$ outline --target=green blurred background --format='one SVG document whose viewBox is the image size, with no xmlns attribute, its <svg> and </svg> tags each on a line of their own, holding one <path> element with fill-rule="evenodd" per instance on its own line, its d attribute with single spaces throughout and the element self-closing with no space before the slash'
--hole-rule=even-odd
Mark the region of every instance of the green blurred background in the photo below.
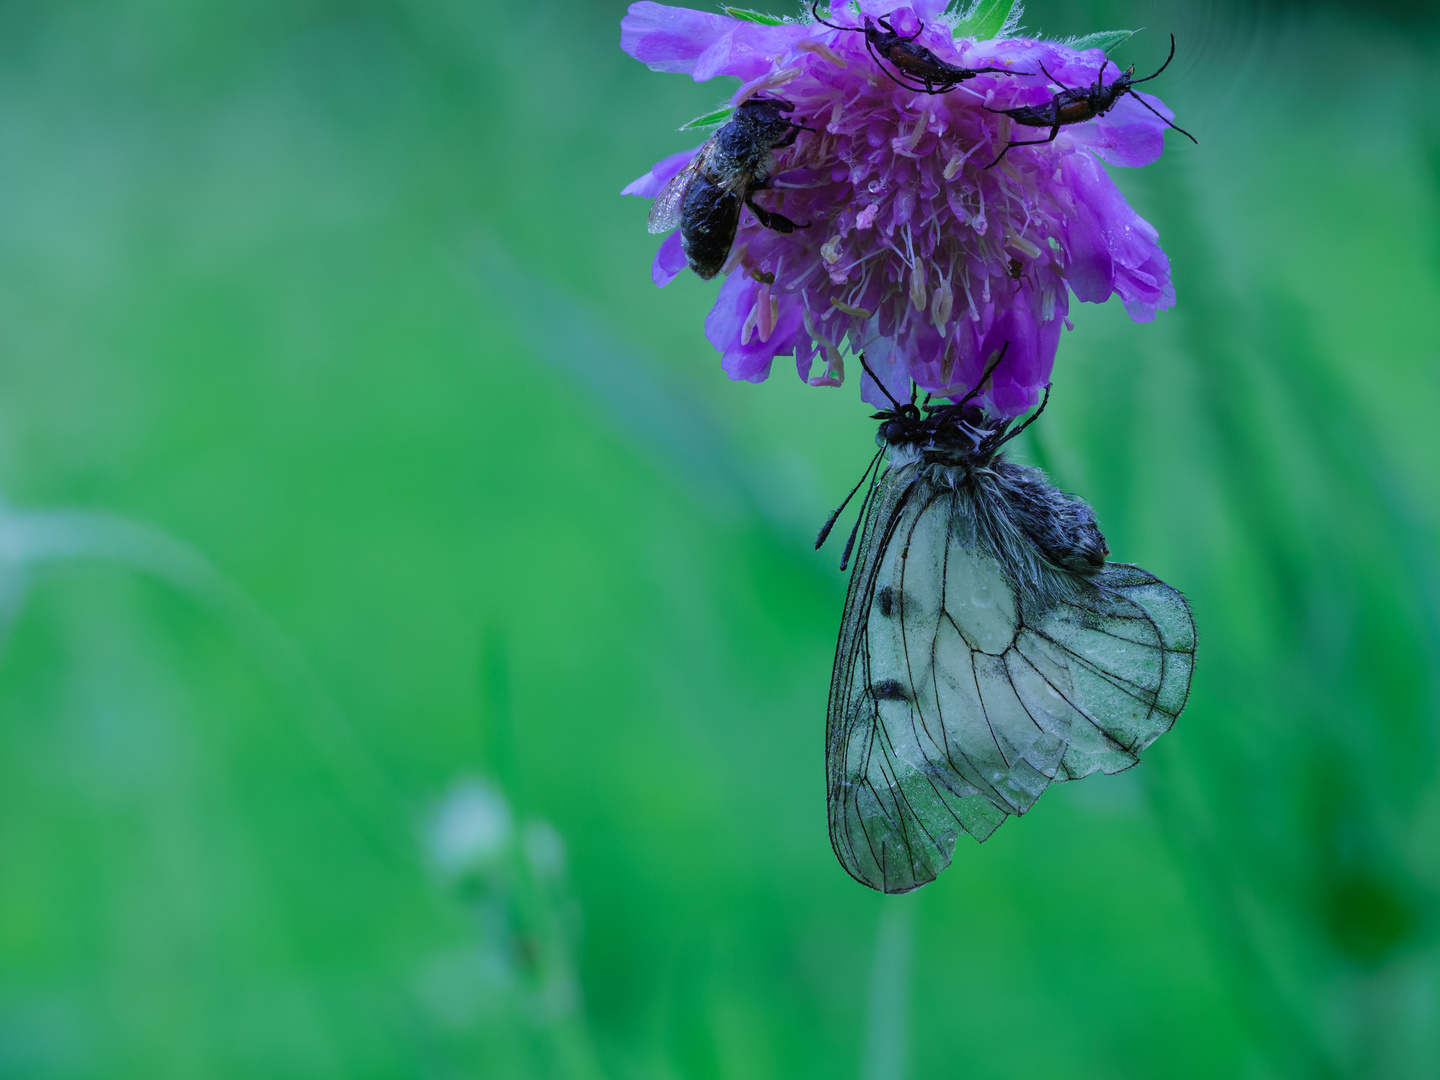
<svg viewBox="0 0 1440 1080">
<path fill-rule="evenodd" d="M 1440 30 L 1430 5 L 1270 6 L 1137 0 L 1036 0 L 1024 23 L 1047 37 L 1146 26 L 1115 55 L 1151 70 L 1174 30 L 1180 54 L 1156 87 L 1201 145 L 1172 136 L 1161 164 L 1116 176 L 1171 254 L 1180 305 L 1151 325 L 1132 325 L 1117 304 L 1080 307 L 1060 349 L 1052 408 L 1019 452 L 1094 503 L 1116 556 L 1148 567 L 1192 598 L 1202 643 L 1190 708 L 1135 771 L 1059 787 L 915 896 L 884 899 L 845 877 L 826 842 L 822 759 L 825 698 L 845 579 L 810 540 L 873 450 L 856 392 L 804 388 L 782 361 L 766 385 L 729 384 L 701 331 L 714 288 L 686 274 L 660 294 L 650 285 L 646 203 L 616 193 L 654 160 L 696 141 L 673 130 L 731 89 L 648 72 L 617 48 L 622 2 L 466 0 L 54 0 L 0 4 L 0 831 L 0 1078 L 386 1077 L 614 1080 L 1440 1076 L 1440 433 Z"/>
</svg>

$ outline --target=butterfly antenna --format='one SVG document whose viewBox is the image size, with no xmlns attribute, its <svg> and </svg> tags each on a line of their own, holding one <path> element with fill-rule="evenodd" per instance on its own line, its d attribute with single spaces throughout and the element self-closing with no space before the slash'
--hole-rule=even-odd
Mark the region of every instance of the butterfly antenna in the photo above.
<svg viewBox="0 0 1440 1080">
<path fill-rule="evenodd" d="M 954 404 L 957 409 L 970 401 L 980 393 L 986 382 L 1002 362 L 1011 343 L 1007 339 L 995 360 L 985 369 L 973 388 L 959 401 Z"/>
<path fill-rule="evenodd" d="M 863 369 L 868 374 L 897 410 L 902 408 L 901 404 L 896 400 L 885 385 L 875 374 L 868 364 L 863 353 L 860 353 L 860 361 Z"/>
<path fill-rule="evenodd" d="M 1051 388 L 1050 384 L 1046 384 L 1043 398 L 1037 410 L 1021 424 L 1013 430 L 1007 433 L 995 443 L 994 450 L 1018 436 L 1042 414 L 1048 403 Z"/>
<path fill-rule="evenodd" d="M 863 500 L 855 523 L 844 550 L 840 564 L 840 568 L 842 572 L 846 569 L 862 524 L 866 517 L 867 510 L 874 492 L 879 474 L 878 469 Z"/>
<path fill-rule="evenodd" d="M 819 549 L 828 537 L 840 515 L 866 480 L 884 452 L 883 446 L 871 460 L 858 482 L 837 509 L 832 513 L 819 532 L 815 544 L 815 550 Z"/>
</svg>

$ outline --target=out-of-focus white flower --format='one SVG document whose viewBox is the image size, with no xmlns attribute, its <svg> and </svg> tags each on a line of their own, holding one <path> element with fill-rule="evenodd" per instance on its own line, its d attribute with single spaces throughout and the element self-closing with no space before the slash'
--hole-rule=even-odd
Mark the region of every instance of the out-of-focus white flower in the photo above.
<svg viewBox="0 0 1440 1080">
<path fill-rule="evenodd" d="M 456 873 L 488 863 L 504 851 L 511 841 L 514 829 L 512 812 L 504 796 L 496 787 L 481 779 L 472 777 L 458 780 L 438 805 L 430 821 L 427 833 L 429 854 L 435 866 L 444 873 Z"/>
</svg>

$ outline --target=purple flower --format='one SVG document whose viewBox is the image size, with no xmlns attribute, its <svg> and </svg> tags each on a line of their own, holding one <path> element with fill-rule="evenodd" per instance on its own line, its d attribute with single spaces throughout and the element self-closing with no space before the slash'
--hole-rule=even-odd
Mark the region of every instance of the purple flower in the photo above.
<svg viewBox="0 0 1440 1080">
<path fill-rule="evenodd" d="M 1132 318 L 1144 322 L 1175 303 L 1168 263 L 1153 228 L 1136 214 L 1100 165 L 1147 165 L 1161 154 L 1167 109 L 1155 96 L 1123 97 L 1103 118 L 1067 126 L 1048 144 L 1013 148 L 996 168 L 986 169 L 1010 139 L 1044 139 L 1048 133 L 987 110 L 1046 105 L 1058 91 L 1040 69 L 1068 88 L 1082 88 L 1120 73 L 1101 51 L 1018 37 L 983 41 L 954 37 L 940 0 L 859 0 L 860 15 L 840 3 L 823 16 L 838 25 L 860 28 L 883 15 L 905 36 L 924 26 L 915 42 L 957 67 L 1000 67 L 1019 74 L 980 74 L 937 96 L 902 88 L 867 53 L 865 35 L 814 23 L 769 24 L 642 1 L 622 21 L 622 48 L 655 70 L 687 74 L 701 82 L 722 74 L 743 80 L 731 103 L 761 95 L 791 102 L 790 118 L 810 128 L 777 154 L 769 188 L 755 197 L 763 207 L 810 226 L 786 235 L 764 228 L 745 210 L 706 332 L 732 378 L 762 381 L 776 356 L 794 356 L 801 377 L 816 385 L 840 385 L 844 353 L 861 353 L 898 398 L 913 382 L 942 398 L 963 395 L 1006 341 L 1010 346 L 981 401 L 994 415 L 1015 416 L 1034 405 L 1049 376 L 1071 295 L 1097 304 L 1118 293 Z M 695 155 L 687 151 L 665 158 L 624 192 L 653 198 Z M 663 287 L 686 265 L 677 233 L 661 243 L 651 274 Z M 876 406 L 886 401 L 867 377 L 861 395 Z"/>
</svg>

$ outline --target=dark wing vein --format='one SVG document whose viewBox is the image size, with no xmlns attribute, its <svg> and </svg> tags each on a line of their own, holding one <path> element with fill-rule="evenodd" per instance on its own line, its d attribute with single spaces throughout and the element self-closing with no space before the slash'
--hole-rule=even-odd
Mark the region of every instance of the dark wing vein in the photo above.
<svg viewBox="0 0 1440 1080">
<path fill-rule="evenodd" d="M 1022 653 L 1018 649 L 1007 655 L 1007 673 L 1009 663 L 1013 657 L 1017 657 L 1022 662 L 1053 690 L 1071 708 L 1088 723 L 1095 728 L 1096 732 L 1116 747 L 1122 749 L 1128 749 L 1118 742 L 1093 718 L 1089 716 L 1081 709 L 1067 696 L 1062 688 L 1056 686 Z"/>
</svg>

